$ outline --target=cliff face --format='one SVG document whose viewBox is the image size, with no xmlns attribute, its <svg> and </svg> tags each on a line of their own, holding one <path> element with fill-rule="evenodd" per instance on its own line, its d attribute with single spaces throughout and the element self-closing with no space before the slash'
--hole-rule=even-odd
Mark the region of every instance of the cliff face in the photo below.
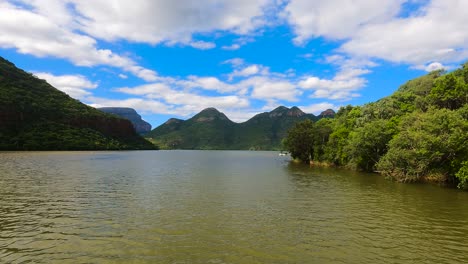
<svg viewBox="0 0 468 264">
<path fill-rule="evenodd" d="M 141 118 L 141 117 L 135 110 L 131 108 L 115 107 L 102 107 L 104 108 L 99 108 L 97 109 L 106 113 L 113 114 L 126 119 L 130 120 L 137 133 L 141 134 L 145 134 L 151 131 L 152 126 Z"/>
<path fill-rule="evenodd" d="M 0 150 L 93 150 L 116 149 L 155 149 L 153 145 L 139 136 L 135 131 L 130 121 L 107 114 L 81 103 L 36 77 L 15 67 L 15 65 L 0 57 Z"/>
</svg>

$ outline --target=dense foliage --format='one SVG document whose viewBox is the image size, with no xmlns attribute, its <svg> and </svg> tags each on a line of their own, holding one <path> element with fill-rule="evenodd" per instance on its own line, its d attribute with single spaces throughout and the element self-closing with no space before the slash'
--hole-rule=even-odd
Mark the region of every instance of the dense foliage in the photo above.
<svg viewBox="0 0 468 264">
<path fill-rule="evenodd" d="M 15 65 L 0 57 L 0 150 L 94 150 L 117 149 L 155 149 L 154 145 L 137 135 L 129 121 L 101 112 L 74 99 L 34 76 L 15 67 Z"/>
<path fill-rule="evenodd" d="M 422 77 L 410 81 L 399 88 L 393 95 L 363 106 L 347 106 L 340 109 L 334 119 L 323 119 L 313 124 L 305 122 L 292 128 L 283 142 L 293 157 L 306 162 L 310 160 L 367 171 L 378 171 L 387 176 L 403 182 L 411 182 L 428 181 L 450 183 L 457 183 L 460 188 L 468 188 L 468 63 L 461 68 L 447 74 L 441 71 L 436 71 Z"/>
</svg>

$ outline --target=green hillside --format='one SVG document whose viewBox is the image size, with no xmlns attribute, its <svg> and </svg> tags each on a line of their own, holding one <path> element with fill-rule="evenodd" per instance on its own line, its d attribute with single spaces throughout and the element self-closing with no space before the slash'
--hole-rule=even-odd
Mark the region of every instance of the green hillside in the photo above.
<svg viewBox="0 0 468 264">
<path fill-rule="evenodd" d="M 146 135 L 163 147 L 171 149 L 225 149 L 246 150 L 251 149 L 262 150 L 281 149 L 281 141 L 286 134 L 286 131 L 295 123 L 306 119 L 317 120 L 318 118 L 313 115 L 303 113 L 299 108 L 295 107 L 290 109 L 285 107 L 279 107 L 271 112 L 258 114 L 249 120 L 243 123 L 235 123 L 228 119 L 224 114 L 213 108 L 206 109 L 188 120 L 184 121 L 179 119 L 171 119 L 148 134 Z"/>
<path fill-rule="evenodd" d="M 300 123 L 291 130 L 285 142 L 292 155 L 306 162 L 333 164 L 366 171 L 378 171 L 387 176 L 402 182 L 418 182 L 425 181 L 449 183 L 456 183 L 468 189 L 468 63 L 463 67 L 447 74 L 440 70 L 410 81 L 400 87 L 393 95 L 363 106 L 349 106 L 341 108 L 333 119 L 324 119 L 314 124 L 308 123 Z"/>
<path fill-rule="evenodd" d="M 19 69 L 12 63 L 0 57 L 0 150 L 96 150 L 119 149 L 155 149 L 151 143 L 137 135 L 129 121 L 104 113 L 86 105 L 72 98 L 31 74 Z"/>
</svg>

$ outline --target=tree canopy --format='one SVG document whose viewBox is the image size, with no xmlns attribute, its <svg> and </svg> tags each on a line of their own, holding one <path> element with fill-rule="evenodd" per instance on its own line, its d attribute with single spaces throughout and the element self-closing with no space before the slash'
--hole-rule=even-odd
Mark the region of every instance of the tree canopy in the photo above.
<svg viewBox="0 0 468 264">
<path fill-rule="evenodd" d="M 305 162 L 318 161 L 365 171 L 378 171 L 386 176 L 402 182 L 432 181 L 458 184 L 459 187 L 468 189 L 468 63 L 461 68 L 449 73 L 436 71 L 408 82 L 400 87 L 393 95 L 363 106 L 347 106 L 340 108 L 334 119 L 323 119 L 313 124 L 308 122 L 296 125 L 289 133 L 284 141 L 285 148 L 291 152 L 292 156 Z"/>
</svg>

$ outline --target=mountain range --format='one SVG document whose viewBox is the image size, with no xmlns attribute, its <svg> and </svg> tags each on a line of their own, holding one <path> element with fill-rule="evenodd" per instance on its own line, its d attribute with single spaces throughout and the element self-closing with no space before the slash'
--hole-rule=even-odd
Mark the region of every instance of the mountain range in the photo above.
<svg viewBox="0 0 468 264">
<path fill-rule="evenodd" d="M 160 146 L 167 149 L 221 149 L 244 150 L 270 150 L 281 149 L 281 142 L 288 130 L 297 122 L 308 119 L 314 121 L 324 117 L 334 117 L 334 111 L 330 109 L 323 112 L 318 116 L 311 114 L 307 114 L 297 107 L 288 108 L 284 106 L 280 106 L 272 111 L 258 114 L 245 122 L 241 123 L 236 123 L 232 121 L 223 113 L 214 108 L 209 108 L 205 109 L 188 120 L 184 120 L 172 118 L 146 135 L 145 136 L 153 141 Z"/>
</svg>

